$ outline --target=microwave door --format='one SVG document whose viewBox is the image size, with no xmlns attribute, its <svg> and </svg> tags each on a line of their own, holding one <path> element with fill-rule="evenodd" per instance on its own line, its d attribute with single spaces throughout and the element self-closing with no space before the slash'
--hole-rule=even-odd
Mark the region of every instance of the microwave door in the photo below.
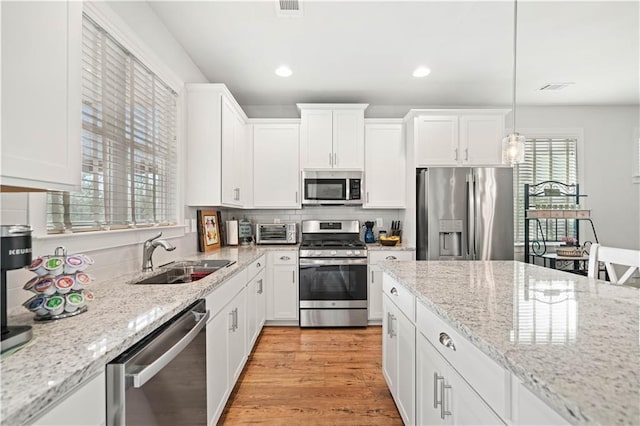
<svg viewBox="0 0 640 426">
<path fill-rule="evenodd" d="M 304 201 L 308 204 L 315 204 L 344 203 L 347 198 L 347 179 L 313 179 L 309 178 L 304 180 Z"/>
</svg>

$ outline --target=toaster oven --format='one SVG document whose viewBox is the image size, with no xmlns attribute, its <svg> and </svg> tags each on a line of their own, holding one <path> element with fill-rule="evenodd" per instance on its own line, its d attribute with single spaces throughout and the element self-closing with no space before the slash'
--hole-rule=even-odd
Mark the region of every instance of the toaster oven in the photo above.
<svg viewBox="0 0 640 426">
<path fill-rule="evenodd" d="M 272 224 L 256 224 L 256 244 L 297 244 L 297 223 L 276 224 L 270 223 Z"/>
</svg>

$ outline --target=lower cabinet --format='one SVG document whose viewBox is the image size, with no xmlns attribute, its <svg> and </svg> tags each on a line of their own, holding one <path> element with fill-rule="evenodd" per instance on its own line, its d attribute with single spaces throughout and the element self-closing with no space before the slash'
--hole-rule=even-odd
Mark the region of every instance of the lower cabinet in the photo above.
<svg viewBox="0 0 640 426">
<path fill-rule="evenodd" d="M 391 391 L 404 424 L 415 424 L 415 326 L 391 300 L 385 293 L 383 299 L 383 374 Z"/>
<path fill-rule="evenodd" d="M 52 408 L 47 411 L 35 420 L 32 424 L 38 426 L 72 426 L 76 425 L 89 426 L 100 426 L 106 424 L 106 380 L 104 371 L 99 374 L 84 384 L 73 391 L 58 403 L 54 403 Z"/>
<path fill-rule="evenodd" d="M 425 336 L 418 332 L 417 337 L 416 378 L 416 399 L 417 403 L 416 424 L 443 425 L 496 425 L 504 423 L 441 355 Z"/>
<path fill-rule="evenodd" d="M 264 324 L 266 315 L 265 271 L 263 268 L 256 276 L 251 279 L 247 287 L 247 331 L 248 353 L 254 345 Z"/>
<path fill-rule="evenodd" d="M 383 315 L 382 306 L 382 288 L 383 274 L 378 262 L 393 260 L 413 260 L 416 252 L 408 250 L 369 250 L 368 257 L 368 317 L 369 321 L 376 322 L 382 320 Z"/>
<path fill-rule="evenodd" d="M 285 251 L 274 251 L 268 252 L 267 261 L 267 267 L 268 275 L 267 279 L 268 291 L 266 319 L 270 321 L 282 322 L 292 325 L 297 325 L 299 316 L 298 293 L 298 253 L 295 249 Z"/>
</svg>

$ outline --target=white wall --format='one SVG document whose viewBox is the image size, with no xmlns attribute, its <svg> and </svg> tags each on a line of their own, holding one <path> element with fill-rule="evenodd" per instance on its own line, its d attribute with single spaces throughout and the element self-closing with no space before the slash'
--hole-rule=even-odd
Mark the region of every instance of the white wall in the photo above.
<svg viewBox="0 0 640 426">
<path fill-rule="evenodd" d="M 634 166 L 634 134 L 639 126 L 640 108 L 627 106 L 581 107 L 568 107 L 518 107 L 518 128 L 542 128 L 547 129 L 582 128 L 584 132 L 584 146 L 582 172 L 581 192 L 589 195 L 584 204 L 592 211 L 592 219 L 595 225 L 599 240 L 602 244 L 633 249 L 640 249 L 640 201 L 638 184 L 631 183 Z"/>
</svg>

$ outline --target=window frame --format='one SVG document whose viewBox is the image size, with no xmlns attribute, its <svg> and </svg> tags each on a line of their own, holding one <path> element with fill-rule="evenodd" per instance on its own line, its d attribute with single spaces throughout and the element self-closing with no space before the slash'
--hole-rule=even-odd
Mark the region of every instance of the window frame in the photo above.
<svg viewBox="0 0 640 426">
<path fill-rule="evenodd" d="M 588 188 L 585 184 L 584 175 L 585 177 L 585 155 L 584 132 L 584 128 L 560 128 L 556 129 L 550 128 L 522 128 L 517 131 L 528 139 L 562 138 L 571 139 L 575 139 L 577 144 L 577 182 L 580 186 L 580 193 L 588 193 Z M 524 247 L 524 241 L 517 241 L 514 228 L 514 246 L 519 247 Z M 586 197 L 582 202 L 583 208 L 588 209 L 588 202 Z M 514 194 L 514 214 L 518 214 L 523 212 L 516 212 L 515 209 L 517 194 Z M 524 188 L 518 188 L 518 191 L 524 191 Z"/>
<path fill-rule="evenodd" d="M 83 12 L 133 55 L 146 67 L 157 75 L 170 88 L 177 94 L 176 105 L 176 194 L 176 225 L 160 225 L 143 228 L 135 228 L 93 231 L 58 234 L 47 234 L 47 199 L 46 192 L 28 194 L 28 218 L 33 230 L 32 239 L 39 241 L 47 248 L 50 244 L 53 249 L 60 244 L 59 239 L 73 239 L 74 249 L 86 251 L 124 246 L 139 243 L 161 231 L 166 232 L 162 237 L 174 238 L 183 237 L 191 227 L 185 221 L 184 194 L 184 174 L 186 169 L 184 147 L 185 134 L 184 99 L 184 81 L 160 59 L 156 53 L 139 37 L 107 3 L 97 2 L 83 2 Z M 107 234 L 111 237 L 104 238 Z"/>
</svg>

